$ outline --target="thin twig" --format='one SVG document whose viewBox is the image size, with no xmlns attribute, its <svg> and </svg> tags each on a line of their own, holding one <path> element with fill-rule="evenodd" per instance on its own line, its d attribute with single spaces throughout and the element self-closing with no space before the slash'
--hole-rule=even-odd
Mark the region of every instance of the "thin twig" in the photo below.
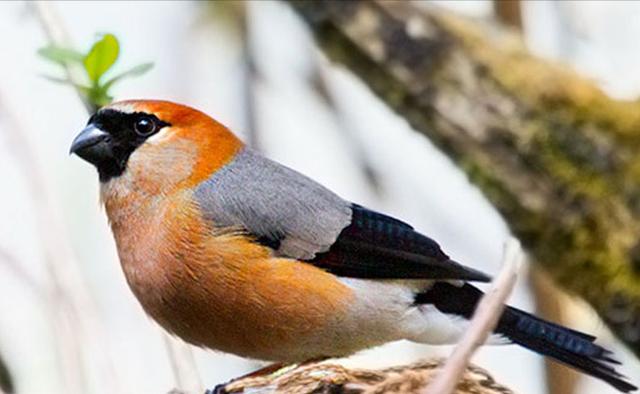
<svg viewBox="0 0 640 394">
<path fill-rule="evenodd" d="M 84 354 L 89 351 L 100 363 L 98 370 L 107 375 L 100 381 L 111 392 L 122 392 L 114 371 L 114 365 L 109 355 L 105 325 L 97 313 L 98 309 L 83 277 L 62 222 L 59 207 L 34 147 L 28 135 L 27 128 L 17 115 L 18 112 L 0 86 L 0 111 L 5 122 L 8 137 L 12 139 L 13 152 L 30 190 L 37 221 L 36 225 L 45 253 L 45 262 L 49 277 L 49 288 L 47 292 L 51 297 L 51 302 L 55 309 L 53 322 L 56 334 L 60 363 L 67 385 L 65 392 L 83 394 L 88 391 L 88 382 L 85 372 Z"/>
<path fill-rule="evenodd" d="M 246 118 L 247 142 L 250 147 L 257 150 L 261 150 L 260 143 L 260 128 L 257 119 L 257 110 L 256 87 L 262 77 L 257 67 L 255 59 L 255 51 L 250 24 L 251 12 L 256 12 L 250 8 L 254 5 L 249 2 L 245 2 L 240 5 L 235 5 L 241 8 L 237 11 L 237 22 L 240 26 L 242 41 L 242 51 L 244 70 L 243 91 L 244 89 L 244 103 Z"/>
<path fill-rule="evenodd" d="M 426 387 L 422 394 L 448 394 L 453 393 L 461 377 L 466 369 L 475 350 L 485 342 L 495 327 L 502 312 L 506 300 L 511 293 L 516 281 L 518 269 L 523 260 L 523 254 L 518 242 L 514 239 L 510 239 L 505 246 L 502 269 L 492 283 L 491 287 L 481 300 L 471 321 L 469 328 L 433 382 Z"/>
<path fill-rule="evenodd" d="M 185 393 L 200 393 L 204 392 L 204 387 L 197 368 L 191 346 L 171 336 L 163 330 L 162 334 L 165 343 L 174 377 L 176 388 Z"/>
<path fill-rule="evenodd" d="M 59 277 L 66 278 L 66 282 L 62 287 L 68 294 L 76 315 L 74 319 L 83 325 L 85 345 L 91 344 L 95 346 L 84 346 L 87 350 L 93 348 L 92 357 L 99 361 L 99 370 L 105 375 L 101 382 L 106 392 L 123 392 L 123 387 L 119 380 L 115 371 L 115 365 L 107 346 L 108 341 L 104 322 L 98 314 L 98 309 L 92 297 L 79 269 L 79 265 L 73 253 L 68 238 L 58 233 L 58 242 L 59 247 L 58 264 L 53 264 L 60 267 Z M 72 47 L 71 41 L 66 28 L 51 2 L 39 1 L 33 4 L 35 12 L 46 35 L 50 44 L 62 47 Z M 80 101 L 89 114 L 93 112 L 94 108 L 77 86 L 83 81 L 83 73 L 79 65 L 64 63 L 64 69 Z M 41 182 L 43 188 L 46 192 L 46 182 Z M 49 209 L 56 206 L 49 201 Z M 56 219 L 53 214 L 51 219 Z"/>
<path fill-rule="evenodd" d="M 75 274 L 69 274 L 73 270 L 67 245 L 63 239 L 62 226 L 53 210 L 52 195 L 47 185 L 47 181 L 31 141 L 26 134 L 26 128 L 11 105 L 9 97 L 0 86 L 0 113 L 6 126 L 4 130 L 9 131 L 8 136 L 12 141 L 13 153 L 30 190 L 37 221 L 36 225 L 45 254 L 45 262 L 49 277 L 47 293 L 51 295 L 52 304 L 55 310 L 52 314 L 58 349 L 58 354 L 61 370 L 64 376 L 67 392 L 83 394 L 86 390 L 86 380 L 83 367 L 80 325 L 71 301 L 69 287 L 75 287 Z"/>
<path fill-rule="evenodd" d="M 55 9 L 55 7 L 50 1 L 35 1 L 32 5 L 42 27 L 48 39 L 50 44 L 64 48 L 72 47 L 72 43 L 64 24 Z M 83 81 L 83 73 L 80 67 L 74 64 L 64 63 L 63 65 L 67 78 L 72 84 L 80 100 L 84 106 L 88 113 L 92 113 L 95 109 L 82 92 L 77 87 Z"/>
<path fill-rule="evenodd" d="M 315 57 L 314 69 L 311 82 L 312 86 L 318 95 L 323 99 L 335 120 L 350 156 L 356 164 L 370 187 L 371 191 L 379 197 L 384 195 L 385 193 L 380 174 L 374 163 L 374 161 L 369 153 L 366 146 L 354 130 L 352 125 L 344 114 L 353 109 L 345 107 L 338 97 L 340 93 L 331 83 L 329 79 L 329 73 L 334 72 L 325 58 L 318 53 Z"/>
<path fill-rule="evenodd" d="M 42 290 L 43 286 L 30 274 L 26 271 L 16 257 L 6 249 L 0 246 L 0 263 L 15 277 L 19 280 L 31 291 L 38 297 L 43 298 L 44 294 Z"/>
</svg>

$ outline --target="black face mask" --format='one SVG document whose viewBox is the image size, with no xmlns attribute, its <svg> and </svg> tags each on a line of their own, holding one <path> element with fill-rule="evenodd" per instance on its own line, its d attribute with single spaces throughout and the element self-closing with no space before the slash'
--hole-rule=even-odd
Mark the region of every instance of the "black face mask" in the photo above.
<svg viewBox="0 0 640 394">
<path fill-rule="evenodd" d="M 83 159 L 91 163 L 97 168 L 101 182 L 105 182 L 122 174 L 126 168 L 127 162 L 131 154 L 151 136 L 170 124 L 159 119 L 154 115 L 141 112 L 127 113 L 111 109 L 103 109 L 91 116 L 86 127 L 74 140 L 70 149 L 70 153 L 75 153 Z"/>
</svg>

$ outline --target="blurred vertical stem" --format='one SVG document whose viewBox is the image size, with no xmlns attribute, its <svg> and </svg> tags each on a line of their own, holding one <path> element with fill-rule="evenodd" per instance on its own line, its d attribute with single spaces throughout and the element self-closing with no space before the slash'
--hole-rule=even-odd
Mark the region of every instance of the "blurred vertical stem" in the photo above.
<svg viewBox="0 0 640 394">
<path fill-rule="evenodd" d="M 350 124 L 345 118 L 344 113 L 350 110 L 350 108 L 342 108 L 336 99 L 337 90 L 329 87 L 328 78 L 327 73 L 331 72 L 330 67 L 320 56 L 316 56 L 316 62 L 311 81 L 312 87 L 325 102 L 334 117 L 349 150 L 350 157 L 354 160 L 362 174 L 365 178 L 373 193 L 380 197 L 384 196 L 384 189 L 378 172 L 373 163 L 373 161 L 359 137 L 352 129 Z"/>
<path fill-rule="evenodd" d="M 208 20 L 207 22 L 221 25 L 230 31 L 227 33 L 234 37 L 239 37 L 239 44 L 241 52 L 243 72 L 242 88 L 245 118 L 245 143 L 254 149 L 260 150 L 259 125 L 257 121 L 256 95 L 255 91 L 261 77 L 255 60 L 251 29 L 251 2 L 231 0 L 219 0 L 208 2 L 203 2 Z"/>
<path fill-rule="evenodd" d="M 553 282 L 543 268 L 539 265 L 531 265 L 528 274 L 528 278 L 537 314 L 545 319 L 568 326 L 572 325 L 567 316 L 566 312 L 568 299 L 565 294 Z M 576 392 L 579 375 L 575 370 L 553 361 L 549 358 L 545 358 L 546 391 L 550 394 L 570 394 Z M 522 6 L 520 0 L 493 0 L 494 11 L 498 21 L 517 30 L 521 34 L 523 25 Z"/>
<path fill-rule="evenodd" d="M 200 377 L 192 350 L 190 345 L 183 342 L 173 337 L 168 333 L 161 329 L 164 343 L 173 373 L 176 386 L 179 390 L 189 393 L 201 393 L 205 391 Z"/>
<path fill-rule="evenodd" d="M 535 308 L 535 313 L 542 317 L 567 326 L 572 326 L 567 313 L 567 304 L 571 302 L 569 298 L 551 279 L 544 269 L 536 265 L 532 265 L 528 274 L 528 278 L 530 283 L 530 288 L 534 296 Z M 567 394 L 576 393 L 578 381 L 581 377 L 579 373 L 572 369 L 564 365 L 544 357 L 546 381 L 546 389 L 549 394 Z"/>
<path fill-rule="evenodd" d="M 0 264 L 11 274 L 17 279 L 31 292 L 35 295 L 37 300 L 43 304 L 50 317 L 55 318 L 55 303 L 50 299 L 49 294 L 40 283 L 38 283 L 32 275 L 24 269 L 24 267 L 18 259 L 4 248 L 0 246 Z M 0 356 L 0 394 L 11 394 L 15 392 L 15 386 L 13 377 L 9 368 L 4 358 Z M 2 108 L 0 103 L 0 114 L 2 114 Z"/>
<path fill-rule="evenodd" d="M 41 0 L 31 4 L 33 8 L 42 28 L 46 35 L 49 43 L 64 48 L 69 48 L 73 47 L 67 31 L 55 9 L 55 3 Z M 81 84 L 83 72 L 82 68 L 79 64 L 71 63 L 64 63 L 63 66 L 67 79 L 72 82 L 74 87 Z M 75 88 L 78 97 L 87 111 L 88 112 L 93 112 L 93 105 L 89 102 L 87 97 L 79 89 Z"/>
<path fill-rule="evenodd" d="M 7 365 L 4 360 L 0 358 L 0 393 L 11 394 L 15 392 L 15 387 L 13 381 L 12 376 Z"/>
<path fill-rule="evenodd" d="M 246 132 L 248 145 L 257 150 L 261 150 L 260 143 L 260 127 L 257 121 L 257 112 L 256 85 L 260 77 L 254 57 L 251 27 L 250 21 L 252 3 L 246 2 L 237 2 L 228 6 L 237 7 L 236 14 L 236 20 L 241 30 L 242 44 L 242 52 L 244 68 L 244 90 L 246 121 Z"/>
<path fill-rule="evenodd" d="M 496 16 L 499 21 L 508 26 L 514 27 L 520 31 L 522 30 L 522 13 L 521 4 L 520 0 L 493 0 L 493 8 Z"/>
<path fill-rule="evenodd" d="M 58 309 L 55 320 L 56 334 L 63 372 L 67 386 L 64 392 L 83 394 L 90 392 L 86 372 L 86 355 L 91 355 L 99 364 L 98 371 L 105 375 L 100 384 L 106 392 L 122 392 L 107 345 L 108 341 L 104 324 L 75 257 L 69 239 L 62 223 L 61 215 L 54 194 L 30 140 L 26 134 L 26 127 L 21 123 L 17 110 L 11 108 L 7 95 L 0 95 L 0 108 L 13 126 L 6 129 L 13 130 L 14 148 L 30 187 L 38 222 L 37 226 L 43 244 L 53 300 Z M 47 2 L 34 2 L 33 6 L 44 30 L 52 44 L 63 46 L 68 44 L 67 34 L 51 3 Z M 66 66 L 65 71 L 71 81 L 79 81 L 79 71 L 70 66 Z M 92 108 L 81 93 L 77 90 L 79 99 L 87 110 Z"/>
<path fill-rule="evenodd" d="M 4 129 L 13 131 L 9 136 L 13 141 L 12 148 L 24 174 L 24 178 L 29 186 L 37 221 L 36 225 L 44 250 L 46 267 L 49 275 L 49 288 L 44 292 L 51 296 L 53 306 L 57 309 L 53 314 L 59 358 L 66 386 L 64 392 L 82 394 L 88 393 L 82 353 L 83 339 L 81 319 L 78 308 L 80 303 L 84 304 L 88 301 L 86 292 L 79 280 L 79 270 L 71 252 L 70 246 L 64 235 L 65 233 L 51 191 L 30 140 L 26 135 L 26 129 L 19 119 L 17 111 L 10 107 L 7 96 L 0 90 L 0 110 L 3 120 L 9 125 Z"/>
</svg>

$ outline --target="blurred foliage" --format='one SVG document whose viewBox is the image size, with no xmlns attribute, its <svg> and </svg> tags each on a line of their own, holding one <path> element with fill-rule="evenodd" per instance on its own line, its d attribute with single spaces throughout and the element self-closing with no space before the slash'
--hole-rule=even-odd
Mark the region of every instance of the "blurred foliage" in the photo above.
<svg viewBox="0 0 640 394">
<path fill-rule="evenodd" d="M 245 2 L 241 2 L 234 0 L 219 0 L 215 1 L 201 3 L 204 12 L 202 13 L 207 23 L 213 20 L 226 24 L 228 28 L 234 29 L 234 30 L 239 28 L 238 21 L 243 21 L 246 15 L 247 4 Z"/>
<path fill-rule="evenodd" d="M 118 59 L 120 50 L 119 40 L 112 34 L 104 34 L 95 42 L 86 54 L 71 48 L 67 48 L 54 45 L 49 45 L 38 50 L 38 54 L 51 62 L 66 68 L 80 66 L 84 72 L 84 81 L 72 80 L 69 76 L 61 78 L 57 77 L 46 77 L 55 82 L 70 84 L 76 88 L 83 96 L 86 101 L 95 109 L 99 108 L 110 103 L 113 99 L 110 90 L 114 84 L 125 78 L 139 76 L 147 72 L 153 67 L 153 63 L 143 63 L 118 74 L 108 79 L 104 79 Z"/>
</svg>

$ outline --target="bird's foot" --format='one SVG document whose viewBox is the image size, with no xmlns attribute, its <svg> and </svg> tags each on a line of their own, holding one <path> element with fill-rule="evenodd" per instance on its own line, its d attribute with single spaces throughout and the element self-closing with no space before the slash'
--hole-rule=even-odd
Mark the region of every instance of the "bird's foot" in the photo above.
<svg viewBox="0 0 640 394">
<path fill-rule="evenodd" d="M 225 388 L 226 387 L 226 383 L 216 385 L 213 389 L 207 389 L 205 392 L 205 394 L 228 394 Z"/>
<path fill-rule="evenodd" d="M 280 376 L 296 368 L 317 362 L 323 361 L 327 357 L 322 357 L 318 358 L 312 359 L 300 364 L 296 363 L 291 364 L 277 363 L 271 364 L 257 370 L 233 379 L 225 383 L 219 384 L 212 389 L 207 390 L 204 394 L 229 394 L 226 388 L 230 384 L 249 378 L 269 377 Z"/>
<path fill-rule="evenodd" d="M 228 391 L 226 389 L 227 385 L 240 380 L 248 378 L 254 378 L 262 376 L 267 376 L 277 372 L 282 369 L 288 366 L 285 364 L 279 363 L 275 363 L 266 366 L 257 370 L 233 379 L 227 382 L 219 384 L 212 389 L 205 390 L 205 394 L 228 394 Z"/>
</svg>

